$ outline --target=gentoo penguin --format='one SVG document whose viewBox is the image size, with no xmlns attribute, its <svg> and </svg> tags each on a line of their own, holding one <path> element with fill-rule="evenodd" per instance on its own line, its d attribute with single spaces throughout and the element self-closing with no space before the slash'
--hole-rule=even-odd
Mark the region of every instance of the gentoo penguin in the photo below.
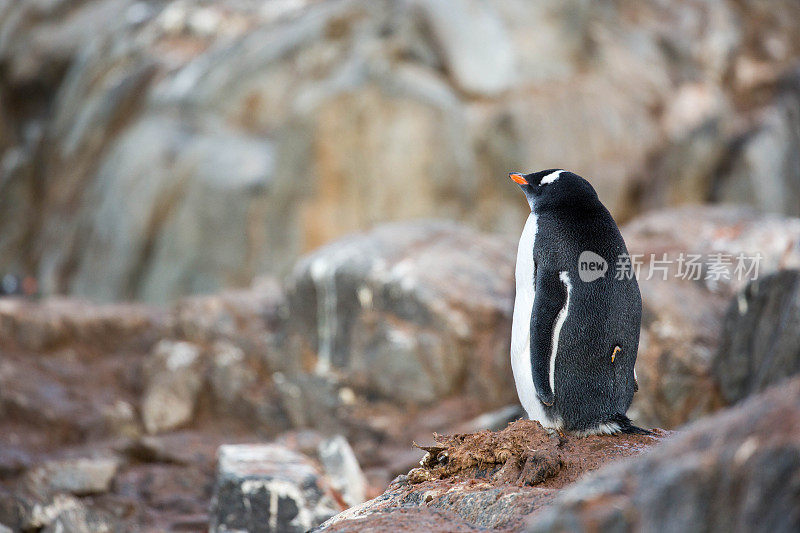
<svg viewBox="0 0 800 533">
<path fill-rule="evenodd" d="M 628 251 L 616 224 L 588 181 L 569 171 L 552 169 L 528 174 L 510 173 L 509 177 L 521 187 L 531 208 L 519 244 L 516 267 L 516 295 L 512 326 L 511 355 L 513 373 L 519 398 L 530 419 L 539 421 L 544 427 L 580 435 L 648 432 L 633 425 L 625 414 L 637 389 L 634 368 L 638 347 L 642 307 L 638 284 L 630 269 L 614 272 L 615 266 L 625 263 Z"/>
</svg>

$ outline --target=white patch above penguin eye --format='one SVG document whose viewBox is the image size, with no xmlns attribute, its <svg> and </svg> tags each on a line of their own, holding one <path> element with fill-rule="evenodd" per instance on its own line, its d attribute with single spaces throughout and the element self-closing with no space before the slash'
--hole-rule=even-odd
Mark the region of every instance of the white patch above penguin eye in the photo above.
<svg viewBox="0 0 800 533">
<path fill-rule="evenodd" d="M 542 178 L 539 185 L 545 185 L 550 184 L 554 182 L 559 178 L 560 174 L 564 172 L 564 170 L 558 170 L 553 172 Z"/>
</svg>

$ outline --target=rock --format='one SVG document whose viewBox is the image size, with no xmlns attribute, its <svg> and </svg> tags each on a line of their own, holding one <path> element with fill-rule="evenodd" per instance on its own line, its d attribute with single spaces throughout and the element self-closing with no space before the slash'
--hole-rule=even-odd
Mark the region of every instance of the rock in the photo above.
<svg viewBox="0 0 800 533">
<path fill-rule="evenodd" d="M 718 180 L 714 199 L 722 202 L 751 204 L 762 210 L 783 213 L 793 216 L 800 216 L 800 205 L 797 200 L 800 195 L 800 157 L 797 152 L 800 141 L 796 132 L 800 126 L 800 67 L 796 67 L 778 87 L 778 94 L 772 102 L 760 109 L 754 121 L 756 125 L 738 140 L 724 174 Z"/>
<path fill-rule="evenodd" d="M 731 207 L 686 207 L 654 212 L 636 219 L 621 229 L 630 253 L 638 256 L 642 264 L 639 279 L 643 302 L 643 323 L 637 364 L 638 390 L 629 415 L 639 423 L 672 428 L 715 411 L 726 404 L 712 371 L 712 363 L 722 341 L 723 317 L 731 299 L 754 275 L 759 278 L 777 270 L 800 267 L 800 220 L 772 215 L 764 215 L 748 209 Z M 745 267 L 758 266 L 757 271 L 735 273 L 738 254 L 743 254 Z M 697 269 L 694 273 L 686 265 L 691 254 L 696 256 Z M 714 253 L 721 253 L 730 262 L 726 265 L 714 260 Z M 716 276 L 713 264 L 724 265 L 723 276 Z M 665 255 L 667 273 L 657 270 Z M 684 259 L 683 273 L 678 270 L 681 255 Z M 760 261 L 750 260 L 761 253 Z"/>
<path fill-rule="evenodd" d="M 41 302 L 37 302 L 15 299 L 0 299 L 0 346 L 35 351 L 55 350 L 64 347 L 89 346 L 94 350 L 104 350 L 108 351 L 149 349 L 168 329 L 168 319 L 163 311 L 150 307 L 138 305 L 116 305 L 98 306 L 75 300 L 54 298 Z"/>
<path fill-rule="evenodd" d="M 320 474 L 310 461 L 302 456 L 278 445 L 226 445 L 219 448 L 218 454 L 217 477 L 212 505 L 210 531 L 215 532 L 232 530 L 298 532 L 305 531 L 318 525 L 335 513 L 338 507 L 329 492 Z"/>
<path fill-rule="evenodd" d="M 712 371 L 725 401 L 731 404 L 759 392 L 781 380 L 800 372 L 800 271 L 789 270 L 762 277 L 748 284 L 731 302 L 725 316 L 721 343 L 712 361 Z"/>
<path fill-rule="evenodd" d="M 320 443 L 318 449 L 319 458 L 325 472 L 333 488 L 339 492 L 347 505 L 351 507 L 363 503 L 365 499 L 366 487 L 367 483 L 357 459 L 347 440 L 341 434 Z"/>
<path fill-rule="evenodd" d="M 211 390 L 212 409 L 215 413 L 246 417 L 259 408 L 252 401 L 261 399 L 266 400 L 268 396 L 263 396 L 259 393 L 265 392 L 259 386 L 259 374 L 264 375 L 259 368 L 246 358 L 244 351 L 237 346 L 226 341 L 218 341 L 212 347 L 210 357 L 209 382 Z"/>
<path fill-rule="evenodd" d="M 562 492 L 550 506 L 532 517 L 527 530 L 533 532 L 560 531 L 591 526 L 600 529 L 661 531 L 665 529 L 677 531 L 738 530 L 794 531 L 800 528 L 800 517 L 796 512 L 800 491 L 797 481 L 800 469 L 800 379 L 796 378 L 786 385 L 775 387 L 733 408 L 691 425 L 670 439 L 640 456 L 605 468 Z"/>
<path fill-rule="evenodd" d="M 31 466 L 32 460 L 30 452 L 21 447 L 4 445 L 0 449 L 0 479 L 16 476 Z M 0 411 L 1 416 L 3 411 Z"/>
<path fill-rule="evenodd" d="M 56 494 L 42 499 L 42 498 L 19 492 L 8 499 L 0 493 L 0 513 L 15 531 L 39 530 L 49 533 L 54 533 L 60 531 L 74 531 L 80 533 L 103 533 L 118 530 L 114 518 L 101 511 L 89 508 L 80 500 L 72 496 L 64 494 Z"/>
<path fill-rule="evenodd" d="M 360 506 L 349 509 L 337 515 L 314 531 L 323 532 L 343 532 L 376 531 L 383 529 L 400 529 L 407 531 L 451 532 L 456 531 L 485 531 L 489 529 L 515 530 L 524 525 L 524 517 L 553 499 L 555 490 L 540 488 L 494 487 L 479 483 L 456 482 L 445 488 L 431 483 L 422 483 L 410 492 L 403 482 L 393 484 L 379 497 Z"/>
<path fill-rule="evenodd" d="M 257 279 L 248 289 L 222 291 L 216 294 L 182 299 L 173 306 L 172 311 L 174 318 L 174 335 L 181 339 L 202 345 L 208 344 L 218 341 L 228 341 L 245 352 L 246 357 L 262 356 L 269 350 L 276 350 L 273 345 L 282 332 L 285 319 L 285 297 L 278 281 L 273 278 L 266 277 Z"/>
<path fill-rule="evenodd" d="M 289 378 L 279 371 L 272 375 L 272 381 L 279 397 L 281 406 L 292 426 L 300 428 L 307 427 L 312 427 L 328 432 L 335 432 L 339 427 L 339 420 L 336 415 L 341 403 L 335 384 L 323 377 L 304 373 Z"/>
<path fill-rule="evenodd" d="M 452 523 L 465 523 L 465 528 L 490 528 L 519 529 L 524 523 L 525 517 L 548 504 L 560 489 L 587 472 L 613 460 L 634 455 L 655 444 L 665 433 L 659 432 L 654 436 L 631 435 L 578 437 L 551 435 L 536 422 L 520 419 L 501 431 L 437 436 L 435 445 L 421 447 L 426 453 L 417 468 L 395 480 L 383 494 L 361 505 L 344 511 L 321 526 L 318 531 L 350 531 L 377 528 L 379 524 L 392 524 L 394 520 L 404 520 L 407 528 L 430 527 L 432 531 L 452 531 Z"/>
<path fill-rule="evenodd" d="M 482 235 L 450 223 L 420 222 L 390 225 L 331 244 L 304 258 L 297 266 L 286 284 L 290 310 L 290 357 L 278 362 L 289 375 L 298 372 L 300 363 L 322 377 L 339 378 L 354 387 L 405 404 L 425 404 L 459 391 L 482 398 L 488 406 L 513 399 L 513 391 L 507 387 L 509 327 L 512 307 L 514 245 L 510 241 Z"/>
<path fill-rule="evenodd" d="M 119 467 L 119 461 L 114 458 L 82 458 L 57 461 L 50 461 L 27 472 L 25 476 L 25 483 L 35 494 L 49 495 L 59 493 L 67 493 L 80 496 L 107 492 Z"/>
<path fill-rule="evenodd" d="M 514 76 L 517 69 L 515 51 L 502 19 L 491 4 L 469 0 L 460 0 L 455 4 L 438 0 L 422 0 L 418 3 L 425 16 L 425 20 L 440 48 L 441 61 L 460 88 L 466 92 L 486 96 L 491 96 L 511 88 L 514 82 Z"/>
<path fill-rule="evenodd" d="M 273 383 L 271 361 L 283 358 L 286 312 L 283 290 L 274 278 L 260 278 L 248 289 L 224 291 L 218 294 L 182 299 L 173 306 L 174 325 L 173 336 L 204 347 L 204 359 L 208 359 L 208 401 L 204 401 L 206 388 L 201 391 L 201 404 L 209 408 L 213 415 L 244 420 L 250 425 L 255 424 L 273 434 L 288 427 L 289 423 L 279 404 L 279 392 Z"/>
<path fill-rule="evenodd" d="M 0 272 L 35 273 L 45 294 L 69 293 L 101 300 L 137 299 L 161 303 L 182 295 L 245 286 L 259 273 L 284 274 L 299 256 L 320 245 L 386 221 L 442 216 L 508 235 L 517 234 L 527 210 L 514 187 L 498 184 L 510 169 L 566 167 L 592 178 L 604 202 L 618 218 L 630 218 L 646 207 L 686 201 L 733 199 L 794 213 L 793 89 L 780 90 L 765 104 L 763 94 L 778 86 L 800 51 L 794 35 L 800 13 L 790 0 L 774 7 L 745 6 L 731 0 L 710 3 L 650 1 L 599 6 L 581 0 L 526 2 L 352 0 L 332 2 L 235 3 L 224 7 L 195 1 L 149 3 L 130 0 L 11 3 L 0 15 L 0 60 L 6 72 L 0 85 Z"/>
<path fill-rule="evenodd" d="M 98 511 L 87 507 L 76 507 L 64 511 L 58 514 L 52 522 L 42 529 L 42 533 L 60 533 L 65 531 L 79 533 L 110 533 L 117 530 L 118 526 L 113 518 L 104 513 Z"/>
<path fill-rule="evenodd" d="M 146 388 L 143 396 L 141 409 L 143 422 L 148 433 L 156 433 L 179 427 L 191 421 L 194 414 L 198 396 L 204 377 L 199 348 L 191 343 L 163 340 L 156 346 L 145 364 L 145 372 Z"/>
</svg>

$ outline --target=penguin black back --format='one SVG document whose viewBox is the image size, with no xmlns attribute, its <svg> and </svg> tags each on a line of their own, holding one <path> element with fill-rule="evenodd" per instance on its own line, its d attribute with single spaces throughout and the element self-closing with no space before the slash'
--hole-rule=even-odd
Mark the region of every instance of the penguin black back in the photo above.
<svg viewBox="0 0 800 533">
<path fill-rule="evenodd" d="M 533 238 L 528 237 L 528 223 L 520 243 L 517 273 L 517 298 L 512 329 L 512 362 L 520 398 L 529 414 L 546 426 L 582 434 L 644 431 L 633 426 L 625 415 L 636 389 L 634 371 L 641 319 L 641 298 L 636 279 L 629 270 L 612 271 L 629 254 L 616 224 L 589 182 L 574 173 L 555 169 L 525 175 L 511 174 L 511 178 L 520 185 L 531 207 L 534 230 Z M 533 285 L 532 302 L 528 302 L 524 294 L 526 282 Z M 528 354 L 521 353 L 522 345 L 519 338 L 529 337 Z M 529 356 L 530 371 L 527 375 L 521 367 L 525 354 Z M 533 268 L 525 269 L 528 253 L 533 255 Z M 529 374 L 534 391 L 527 390 Z M 517 305 L 524 308 L 518 313 Z"/>
</svg>

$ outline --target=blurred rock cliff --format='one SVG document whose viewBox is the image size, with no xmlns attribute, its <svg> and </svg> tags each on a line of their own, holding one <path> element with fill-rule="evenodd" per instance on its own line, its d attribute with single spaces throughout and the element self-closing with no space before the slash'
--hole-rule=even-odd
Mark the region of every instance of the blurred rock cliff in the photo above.
<svg viewBox="0 0 800 533">
<path fill-rule="evenodd" d="M 800 6 L 795 1 L 580 1 L 309 0 L 229 1 L 36 0 L 22 2 L 0 1 L 0 272 L 35 274 L 44 293 L 74 294 L 101 301 L 131 299 L 162 303 L 181 295 L 249 285 L 256 273 L 285 274 L 300 255 L 349 232 L 368 229 L 380 222 L 426 217 L 453 219 L 487 232 L 517 235 L 527 207 L 505 177 L 507 171 L 565 167 L 589 177 L 614 215 L 622 222 L 647 209 L 686 203 L 737 202 L 793 216 L 800 214 Z"/>
</svg>

